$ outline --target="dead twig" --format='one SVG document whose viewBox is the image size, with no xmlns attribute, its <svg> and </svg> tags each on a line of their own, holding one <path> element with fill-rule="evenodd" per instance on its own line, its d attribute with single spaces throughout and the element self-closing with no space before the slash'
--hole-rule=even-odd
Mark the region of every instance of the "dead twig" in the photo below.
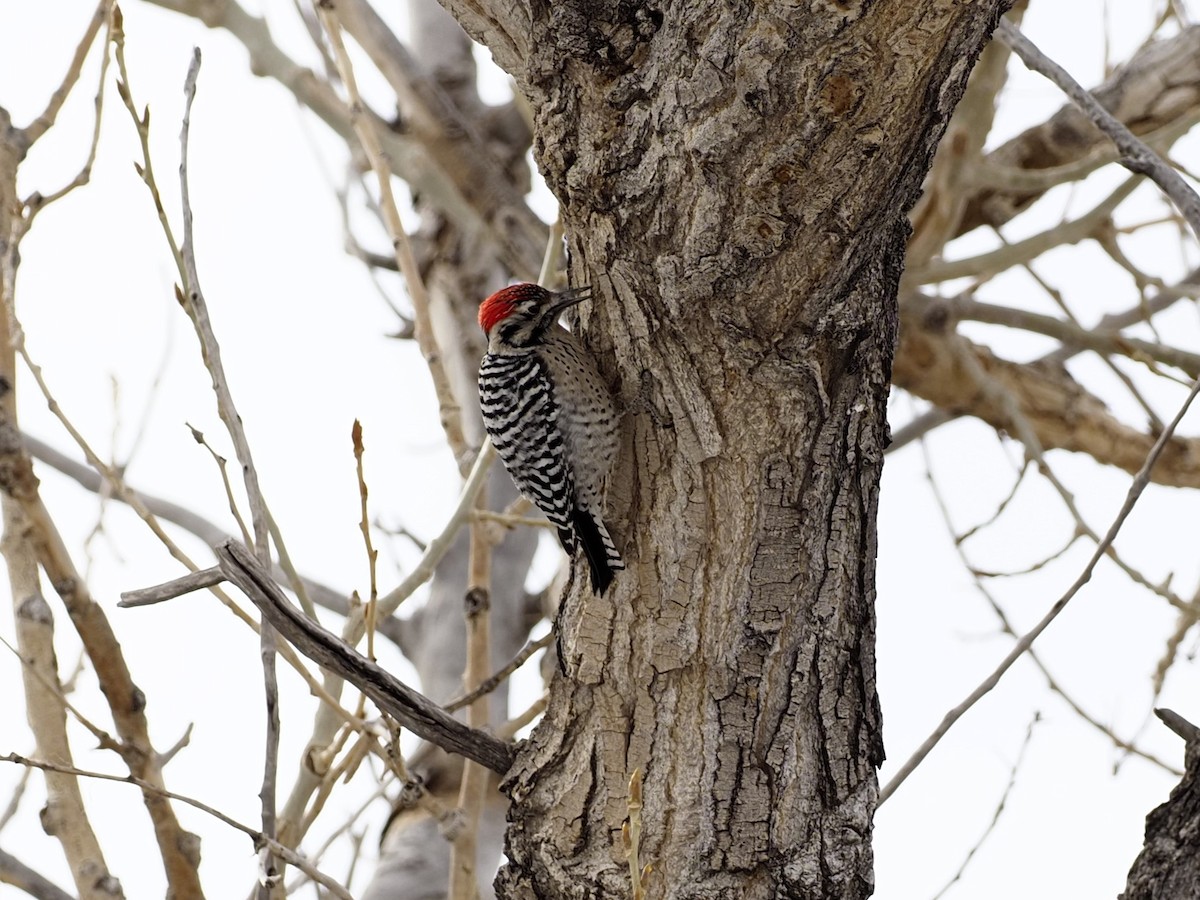
<svg viewBox="0 0 1200 900">
<path fill-rule="evenodd" d="M 554 634 L 552 630 L 539 639 L 529 641 L 509 662 L 482 681 L 473 689 L 455 698 L 444 705 L 447 712 L 453 712 L 470 704 L 495 690 L 513 673 L 538 651 L 547 648 L 554 640 Z"/>
<path fill-rule="evenodd" d="M 196 47 L 184 84 L 185 104 L 180 137 L 180 181 L 183 228 L 182 257 L 185 276 L 184 286 L 177 296 L 193 324 L 200 342 L 202 358 L 210 374 L 220 416 L 230 436 L 241 467 L 250 509 L 256 555 L 262 564 L 269 567 L 271 563 L 267 507 L 259 483 L 249 444 L 225 374 L 220 351 L 199 280 L 193 237 L 193 222 L 188 173 L 188 150 L 191 114 L 201 62 L 201 52 Z M 262 662 L 267 718 L 264 754 L 264 776 L 260 792 L 263 832 L 269 840 L 264 844 L 263 867 L 259 895 L 264 900 L 281 895 L 283 874 L 276 869 L 275 856 L 269 845 L 276 837 L 275 791 L 278 765 L 279 721 L 274 631 L 264 619 L 260 629 L 260 655 Z"/>
<path fill-rule="evenodd" d="M 880 791 L 879 804 L 884 803 L 924 760 L 950 729 L 975 703 L 993 689 L 1008 670 L 1032 645 L 1090 579 L 1097 563 L 1108 551 L 1132 509 L 1150 481 L 1149 474 L 1159 456 L 1200 390 L 1199 378 L 1176 415 L 1162 432 L 1131 484 L 1121 508 L 1104 536 L 1098 543 L 1086 566 L 1072 585 L 1051 607 L 1037 625 L 1021 637 L 992 673 L 959 704 L 948 712 L 938 726 L 899 769 L 888 784 Z"/>
<path fill-rule="evenodd" d="M 376 176 L 384 222 L 392 241 L 397 264 L 404 278 L 413 304 L 415 337 L 428 366 L 438 401 L 443 430 L 461 471 L 465 474 L 470 465 L 470 453 L 464 437 L 461 406 L 455 396 L 443 364 L 430 319 L 428 296 L 397 207 L 391 185 L 392 172 L 377 133 L 359 93 L 353 67 L 343 41 L 334 0 L 315 0 L 317 13 L 330 43 L 339 73 L 348 93 L 351 124 Z"/>
<path fill-rule="evenodd" d="M 256 848 L 264 844 L 291 865 L 302 871 L 341 900 L 353 900 L 351 894 L 341 885 L 328 876 L 313 867 L 302 855 L 264 834 L 243 824 L 212 807 L 194 798 L 160 788 L 132 775 L 120 776 L 77 768 L 24 757 L 14 753 L 0 755 L 0 761 L 43 770 L 99 780 L 132 784 L 147 792 L 191 806 L 215 818 L 250 837 Z"/>
<path fill-rule="evenodd" d="M 489 633 L 491 546 L 485 525 L 478 520 L 471 523 L 468 562 L 468 587 L 464 601 L 464 613 L 466 621 L 466 664 L 463 679 L 464 687 L 470 691 L 484 679 L 490 667 L 490 637 Z M 460 785 L 458 806 L 462 813 L 463 827 L 459 829 L 452 843 L 449 870 L 449 900 L 470 900 L 478 896 L 479 889 L 476 862 L 478 830 L 490 774 L 479 764 L 468 761 L 464 766 Z M 472 728 L 481 729 L 488 725 L 488 698 L 481 694 L 467 705 L 467 722 Z M 486 509 L 487 491 L 481 491 L 476 499 L 475 510 Z"/>
<path fill-rule="evenodd" d="M 1030 743 L 1034 729 L 1040 720 L 1040 713 L 1035 713 L 1026 730 L 1024 738 L 1010 772 L 1009 778 L 990 820 L 980 837 L 967 853 L 958 869 L 942 889 L 932 899 L 940 900 L 962 877 L 967 867 L 995 828 L 1006 807 L 1007 801 L 1015 785 L 1017 776 Z"/>
</svg>

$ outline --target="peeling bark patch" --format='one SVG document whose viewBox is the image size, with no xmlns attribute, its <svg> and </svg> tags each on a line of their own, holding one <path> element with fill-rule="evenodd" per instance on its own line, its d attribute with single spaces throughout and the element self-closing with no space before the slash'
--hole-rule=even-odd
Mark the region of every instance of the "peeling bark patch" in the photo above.
<svg viewBox="0 0 1200 900">
<path fill-rule="evenodd" d="M 846 73 L 834 72 L 820 84 L 813 98 L 814 110 L 822 114 L 834 118 L 841 118 L 854 110 L 861 101 L 863 93 L 858 84 L 857 79 Z"/>
<path fill-rule="evenodd" d="M 863 3 L 859 0 L 813 0 L 812 11 L 816 13 L 829 13 L 840 19 L 841 25 L 846 25 L 861 15 L 863 10 Z"/>
</svg>

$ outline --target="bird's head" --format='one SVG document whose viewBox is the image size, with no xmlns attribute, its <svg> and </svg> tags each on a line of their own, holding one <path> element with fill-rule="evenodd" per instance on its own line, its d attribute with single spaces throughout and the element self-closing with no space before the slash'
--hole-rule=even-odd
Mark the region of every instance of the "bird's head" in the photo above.
<svg viewBox="0 0 1200 900">
<path fill-rule="evenodd" d="M 489 296 L 479 307 L 478 320 L 492 346 L 523 347 L 538 343 L 551 327 L 555 326 L 563 310 L 589 298 L 591 294 L 590 286 L 559 292 L 553 292 L 534 284 L 520 283 L 503 288 Z"/>
</svg>

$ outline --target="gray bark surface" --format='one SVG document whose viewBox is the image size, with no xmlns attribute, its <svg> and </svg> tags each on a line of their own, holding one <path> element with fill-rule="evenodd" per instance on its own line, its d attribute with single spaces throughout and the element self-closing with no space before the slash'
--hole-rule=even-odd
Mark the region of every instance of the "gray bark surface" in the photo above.
<svg viewBox="0 0 1200 900">
<path fill-rule="evenodd" d="M 1144 848 L 1131 867 L 1126 888 L 1118 900 L 1178 900 L 1200 896 L 1200 758 L 1200 730 L 1169 711 L 1156 711 L 1170 727 L 1186 737 L 1186 770 L 1183 778 L 1166 802 L 1149 813 L 1146 822 Z"/>
<path fill-rule="evenodd" d="M 976 57 L 1004 3 L 819 3 L 809 7 L 685 4 L 659 9 L 613 2 L 512 5 L 482 18 L 474 4 L 446 3 L 513 73 L 535 111 L 535 157 L 561 203 L 572 254 L 571 278 L 597 290 L 582 329 L 619 389 L 625 409 L 624 443 L 609 497 L 609 517 L 630 568 L 601 599 L 575 585 L 562 620 L 567 678 L 554 680 L 548 711 L 506 781 L 511 800 L 508 858 L 496 884 L 503 897 L 628 897 L 631 889 L 619 838 L 630 772 L 645 771 L 642 861 L 652 861 L 651 897 L 866 897 L 872 890 L 870 835 L 883 747 L 874 668 L 875 517 L 906 224 L 904 217 Z"/>
</svg>

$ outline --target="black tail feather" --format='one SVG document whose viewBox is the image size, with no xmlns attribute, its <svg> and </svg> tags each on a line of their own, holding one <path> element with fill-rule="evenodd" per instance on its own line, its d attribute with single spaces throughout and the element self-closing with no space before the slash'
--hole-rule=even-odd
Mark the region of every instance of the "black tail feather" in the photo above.
<svg viewBox="0 0 1200 900">
<path fill-rule="evenodd" d="M 576 507 L 572 510 L 571 521 L 590 568 L 591 584 L 594 592 L 599 595 L 603 594 L 614 578 L 614 571 L 610 563 L 603 538 L 594 520 L 588 513 Z"/>
</svg>

